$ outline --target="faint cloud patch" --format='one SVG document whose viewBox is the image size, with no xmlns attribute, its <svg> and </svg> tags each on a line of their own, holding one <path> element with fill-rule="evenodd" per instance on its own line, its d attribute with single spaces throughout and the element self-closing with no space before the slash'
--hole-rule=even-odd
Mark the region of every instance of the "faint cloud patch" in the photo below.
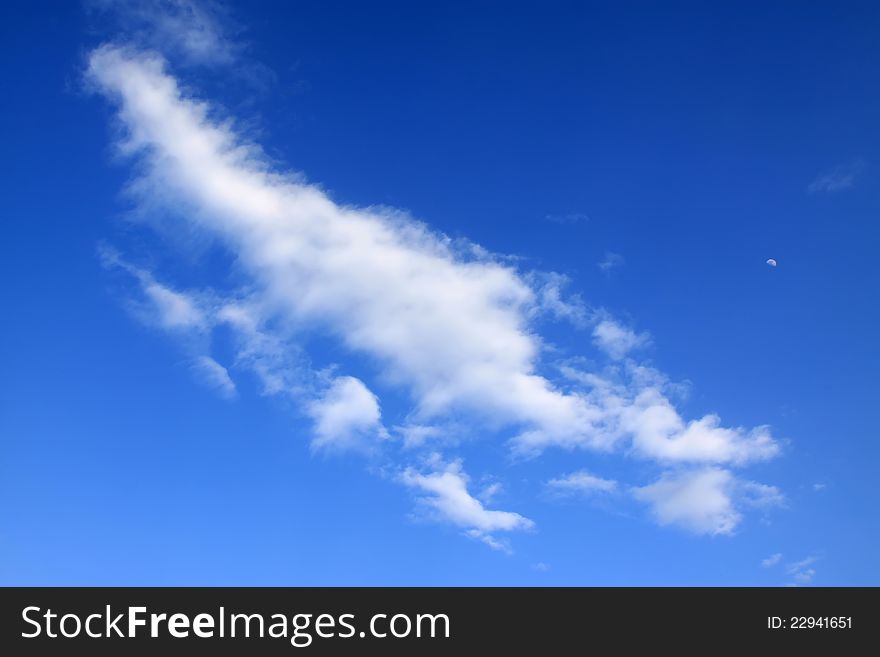
<svg viewBox="0 0 880 657">
<path fill-rule="evenodd" d="M 617 487 L 617 481 L 598 477 L 584 470 L 581 470 L 558 478 L 552 479 L 547 482 L 547 488 L 555 494 L 565 496 L 579 494 L 610 493 L 616 491 Z"/>
<path fill-rule="evenodd" d="M 786 572 L 791 576 L 793 585 L 805 585 L 811 583 L 817 571 L 812 567 L 820 558 L 813 555 L 798 561 L 790 563 L 786 565 Z"/>
<path fill-rule="evenodd" d="M 763 568 L 769 568 L 779 564 L 783 556 L 782 553 L 776 553 L 760 561 Z"/>
<path fill-rule="evenodd" d="M 854 186 L 855 181 L 864 168 L 864 163 L 860 160 L 850 164 L 837 166 L 830 171 L 819 175 L 809 184 L 808 189 L 809 193 L 830 193 L 837 192 L 849 189 Z"/>
<path fill-rule="evenodd" d="M 231 37 L 241 30 L 233 21 L 227 8 L 220 2 L 185 0 L 89 0 L 86 6 L 91 12 L 103 15 L 113 21 L 116 30 L 124 35 L 127 41 L 182 57 L 187 63 L 201 65 L 227 65 L 233 63 L 238 57 L 243 46 Z"/>
<path fill-rule="evenodd" d="M 566 321 L 578 328 L 584 328 L 591 322 L 591 312 L 580 296 L 576 294 L 570 295 L 565 293 L 565 288 L 570 282 L 566 276 L 553 272 L 546 273 L 532 272 L 528 278 L 536 290 L 538 303 L 534 311 L 545 313 L 560 321 Z"/>
<path fill-rule="evenodd" d="M 115 35 L 113 39 L 141 49 L 160 52 L 178 65 L 208 69 L 223 70 L 226 75 L 245 82 L 249 88 L 259 93 L 264 93 L 277 82 L 277 76 L 270 68 L 248 56 L 250 45 L 243 37 L 246 30 L 236 19 L 232 10 L 221 0 L 86 0 L 85 5 L 94 26 L 100 31 L 106 29 Z"/>
<path fill-rule="evenodd" d="M 622 266 L 625 262 L 623 256 L 613 252 L 607 251 L 601 261 L 597 263 L 597 267 L 606 274 L 610 274 L 613 270 Z"/>
<path fill-rule="evenodd" d="M 477 494 L 477 498 L 485 504 L 490 504 L 496 496 L 503 492 L 503 485 L 499 482 L 493 482 L 488 484 Z"/>
<path fill-rule="evenodd" d="M 650 344 L 650 336 L 647 332 L 637 333 L 625 325 L 611 319 L 604 319 L 594 327 L 592 335 L 594 344 L 614 360 L 620 360 L 628 355 L 631 351 L 645 347 Z"/>
<path fill-rule="evenodd" d="M 545 214 L 545 220 L 552 223 L 560 225 L 581 225 L 586 223 L 590 220 L 589 216 L 583 213 L 575 212 L 570 213 L 554 214 Z"/>
</svg>

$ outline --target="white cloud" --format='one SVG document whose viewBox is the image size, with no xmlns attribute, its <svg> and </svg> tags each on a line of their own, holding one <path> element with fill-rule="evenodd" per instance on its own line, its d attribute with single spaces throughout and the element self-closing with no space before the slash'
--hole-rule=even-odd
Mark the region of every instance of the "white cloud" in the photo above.
<svg viewBox="0 0 880 657">
<path fill-rule="evenodd" d="M 143 159 L 142 176 L 133 188 L 152 206 L 162 204 L 190 227 L 213 236 L 235 256 L 237 272 L 247 278 L 246 293 L 213 296 L 209 308 L 193 304 L 148 277 L 141 283 L 167 328 L 178 326 L 201 330 L 221 325 L 232 329 L 238 343 L 235 364 L 255 371 L 267 394 L 285 394 L 302 401 L 316 423 L 316 445 L 349 445 L 353 436 L 372 432 L 384 436 L 377 399 L 358 378 L 340 377 L 317 399 L 312 369 L 297 337 L 315 334 L 335 340 L 352 354 L 365 356 L 384 383 L 401 391 L 414 404 L 400 432 L 408 449 L 439 437 L 439 426 L 465 414 L 469 426 L 514 430 L 513 448 L 518 454 L 534 456 L 549 447 L 613 450 L 628 446 L 627 453 L 662 463 L 722 463 L 738 465 L 775 456 L 779 448 L 766 427 L 726 429 L 715 414 L 687 422 L 672 405 L 665 377 L 624 357 L 649 340 L 603 314 L 590 315 L 578 299 L 562 299 L 562 277 L 526 275 L 474 245 L 463 246 L 392 209 L 341 205 L 300 176 L 277 173 L 257 147 L 239 140 L 229 123 L 214 122 L 211 107 L 184 96 L 160 56 L 108 44 L 91 53 L 87 75 L 95 87 L 117 103 L 119 119 L 127 131 L 120 149 Z M 549 350 L 530 322 L 544 311 L 581 323 L 595 321 L 594 338 L 628 379 L 572 370 L 563 382 L 554 381 L 541 371 L 541 355 Z M 454 465 L 429 475 L 407 470 L 406 482 L 424 489 L 435 486 L 429 504 L 475 537 L 492 545 L 504 519 L 521 529 L 532 523 L 518 514 L 488 510 L 467 492 L 465 476 Z M 719 534 L 738 522 L 738 512 L 720 507 L 679 516 L 694 525 L 712 525 Z M 676 502 L 665 503 L 676 483 L 665 479 L 640 493 L 643 498 L 657 498 L 658 517 L 676 519 Z M 676 484 L 718 491 L 704 480 L 730 476 L 726 470 L 706 470 L 698 480 Z"/>
<path fill-rule="evenodd" d="M 313 448 L 347 449 L 369 447 L 363 440 L 371 438 L 387 438 L 387 434 L 381 423 L 381 415 L 377 397 L 359 379 L 349 376 L 342 376 L 335 378 L 323 396 L 309 404 L 308 412 L 315 422 L 316 436 L 312 442 Z"/>
<path fill-rule="evenodd" d="M 563 494 L 614 492 L 617 488 L 617 482 L 613 480 L 604 479 L 591 474 L 584 470 L 581 470 L 558 478 L 552 479 L 547 482 L 547 487 L 552 491 Z"/>
<path fill-rule="evenodd" d="M 766 558 L 761 561 L 761 566 L 765 568 L 769 568 L 774 566 L 780 563 L 783 556 L 782 553 L 774 553 L 774 554 Z"/>
<path fill-rule="evenodd" d="M 814 483 L 812 487 L 814 491 L 819 492 L 823 491 L 827 488 L 827 484 L 823 483 Z"/>
<path fill-rule="evenodd" d="M 206 107 L 184 98 L 158 58 L 105 46 L 91 54 L 90 78 L 121 103 L 120 116 L 129 128 L 128 150 L 143 152 L 151 172 L 139 187 L 177 208 L 186 207 L 185 216 L 223 239 L 253 275 L 268 304 L 295 323 L 329 331 L 354 352 L 368 353 L 383 365 L 383 376 L 407 389 L 416 402 L 417 417 L 433 418 L 459 408 L 493 421 L 524 427 L 517 443 L 526 452 L 552 445 L 609 448 L 619 439 L 605 430 L 609 411 L 581 392 L 564 393 L 535 371 L 541 343 L 527 327 L 527 317 L 537 305 L 536 294 L 514 270 L 490 260 L 466 259 L 451 248 L 447 239 L 394 212 L 338 206 L 316 187 L 269 172 L 256 149 L 238 143 L 228 128 L 209 123 Z M 698 438 L 706 437 L 715 452 L 724 452 L 726 442 L 758 447 L 767 456 L 775 445 L 765 428 L 742 440 L 738 430 L 721 429 L 713 415 L 683 427 L 666 399 L 640 396 L 620 427 L 633 426 L 639 446 L 658 447 L 662 458 L 690 458 L 686 452 L 693 446 L 703 460 Z M 624 353 L 647 340 L 606 319 L 597 326 L 596 338 L 615 356 Z M 714 453 L 711 460 L 731 460 L 733 455 Z M 663 427 L 653 427 L 658 417 Z"/>
<path fill-rule="evenodd" d="M 685 422 L 666 397 L 654 388 L 648 388 L 640 392 L 632 404 L 621 411 L 621 423 L 623 428 L 633 436 L 633 447 L 635 451 L 647 457 L 661 461 L 729 463 L 741 464 L 756 460 L 766 460 L 778 454 L 779 447 L 772 437 L 768 427 L 758 427 L 751 430 L 721 427 L 718 415 L 710 414 L 698 420 Z"/>
<path fill-rule="evenodd" d="M 740 465 L 772 458 L 781 450 L 766 426 L 752 429 L 721 427 L 719 416 L 712 414 L 687 422 L 677 411 L 669 397 L 684 397 L 688 387 L 670 383 L 664 375 L 656 370 L 627 360 L 605 372 L 597 373 L 585 371 L 573 365 L 564 365 L 559 369 L 566 378 L 588 388 L 589 405 L 595 412 L 592 418 L 594 444 L 615 446 L 628 437 L 631 455 L 663 463 L 725 463 Z M 537 432 L 527 436 L 532 442 L 522 444 L 522 450 L 541 448 L 559 442 Z M 579 446 L 576 435 L 570 446 Z"/>
<path fill-rule="evenodd" d="M 235 385 L 225 367 L 209 356 L 203 355 L 196 358 L 193 362 L 192 366 L 198 377 L 207 385 L 217 390 L 222 397 L 229 399 L 235 397 L 237 393 Z"/>
<path fill-rule="evenodd" d="M 637 333 L 615 321 L 608 319 L 603 319 L 593 329 L 593 338 L 596 345 L 613 359 L 619 360 L 627 356 L 630 351 L 644 347 L 650 343 L 650 336 L 646 333 Z"/>
<path fill-rule="evenodd" d="M 463 529 L 468 536 L 482 541 L 495 549 L 507 551 L 506 543 L 496 538 L 494 533 L 533 529 L 534 522 L 515 512 L 486 509 L 483 503 L 468 492 L 468 478 L 461 468 L 461 461 L 457 460 L 447 464 L 435 463 L 440 469 L 424 474 L 410 467 L 404 471 L 401 478 L 405 485 L 419 489 L 426 494 L 419 500 L 434 519 L 448 522 Z"/>
<path fill-rule="evenodd" d="M 781 495 L 777 489 L 752 482 L 739 480 L 729 471 L 714 466 L 675 473 L 666 473 L 656 482 L 647 486 L 632 489 L 633 496 L 638 500 L 650 504 L 653 515 L 659 524 L 680 526 L 694 533 L 711 535 L 732 534 L 742 519 L 742 514 L 738 507 L 742 505 L 755 506 L 755 486 L 760 487 L 762 495 L 758 506 L 767 507 L 781 503 Z"/>
<path fill-rule="evenodd" d="M 633 495 L 639 500 L 651 504 L 654 516 L 660 525 L 678 525 L 698 534 L 731 534 L 742 518 L 733 505 L 730 494 L 735 479 L 729 471 L 716 468 L 708 468 L 677 475 L 665 474 L 661 479 L 653 484 L 633 490 Z"/>
</svg>

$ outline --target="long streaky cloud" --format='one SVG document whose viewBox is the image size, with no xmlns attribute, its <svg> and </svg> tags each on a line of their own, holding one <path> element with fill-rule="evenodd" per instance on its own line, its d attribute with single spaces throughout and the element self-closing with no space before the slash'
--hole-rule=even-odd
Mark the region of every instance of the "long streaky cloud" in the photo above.
<svg viewBox="0 0 880 657">
<path fill-rule="evenodd" d="M 510 429 L 514 453 L 531 457 L 550 447 L 616 450 L 669 467 L 738 466 L 775 456 L 780 448 L 767 429 L 724 428 L 715 414 L 689 421 L 682 418 L 666 394 L 662 375 L 630 361 L 629 352 L 649 346 L 648 334 L 638 334 L 610 318 L 564 302 L 559 295 L 560 277 L 532 277 L 475 247 L 467 249 L 393 209 L 342 205 L 298 175 L 279 173 L 256 146 L 238 138 L 230 123 L 214 120 L 211 107 L 184 94 L 160 55 L 109 43 L 91 52 L 86 75 L 92 86 L 115 103 L 124 132 L 119 148 L 145 165 L 133 188 L 150 207 L 165 206 L 181 222 L 220 239 L 248 278 L 248 297 L 213 308 L 210 323 L 228 325 L 237 331 L 243 344 L 235 362 L 257 371 L 267 392 L 298 394 L 281 344 L 262 329 L 267 317 L 279 317 L 293 332 L 330 334 L 353 354 L 365 355 L 382 384 L 403 391 L 413 405 L 404 425 L 423 429 L 405 444 L 417 447 L 450 417 L 464 414 L 491 430 Z M 728 470 L 708 469 L 675 481 L 667 476 L 636 495 L 654 505 L 661 524 L 680 523 L 718 534 L 731 532 L 741 517 L 725 491 L 736 486 Z M 317 430 L 313 446 L 352 446 L 370 438 L 389 442 L 376 394 L 360 379 L 336 377 L 322 395 L 301 401 Z M 532 523 L 508 512 L 488 512 L 468 493 L 458 466 L 429 475 L 409 470 L 404 483 L 432 494 L 432 504 L 477 538 L 495 547 L 492 531 L 528 528 Z M 594 320 L 593 339 L 619 370 L 633 374 L 625 384 L 569 365 L 555 380 L 540 368 L 544 345 L 534 319 L 547 312 L 585 329 Z M 168 327 L 203 327 L 199 309 L 155 282 L 149 273 L 131 269 Z M 200 360 L 201 371 L 228 397 L 235 391 L 231 378 L 207 360 Z M 712 508 L 690 509 L 680 501 L 712 490 Z"/>
</svg>

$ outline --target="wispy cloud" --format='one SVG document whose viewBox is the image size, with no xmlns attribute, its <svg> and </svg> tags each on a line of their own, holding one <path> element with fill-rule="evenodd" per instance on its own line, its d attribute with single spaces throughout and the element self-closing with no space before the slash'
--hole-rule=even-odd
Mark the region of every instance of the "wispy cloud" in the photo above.
<svg viewBox="0 0 880 657">
<path fill-rule="evenodd" d="M 858 176 L 864 168 L 864 163 L 859 160 L 853 163 L 836 167 L 832 170 L 819 175 L 809 184 L 808 189 L 809 193 L 828 193 L 842 191 L 852 188 Z"/>
<path fill-rule="evenodd" d="M 210 304 L 193 294 L 176 290 L 157 281 L 151 272 L 128 262 L 113 248 L 105 244 L 100 246 L 99 255 L 103 265 L 109 269 L 122 270 L 135 279 L 140 286 L 141 298 L 131 300 L 129 304 L 134 314 L 145 324 L 159 328 L 181 338 L 191 354 L 190 368 L 197 380 L 215 391 L 226 400 L 237 397 L 237 388 L 227 369 L 210 355 L 210 332 L 215 322 Z"/>
<path fill-rule="evenodd" d="M 492 482 L 482 488 L 476 497 L 485 504 L 490 504 L 494 498 L 503 492 L 504 485 L 499 482 Z"/>
<path fill-rule="evenodd" d="M 770 556 L 766 558 L 761 561 L 761 566 L 764 568 L 769 568 L 774 566 L 780 563 L 783 557 L 782 553 L 775 553 Z"/>
<path fill-rule="evenodd" d="M 536 305 L 530 314 L 535 315 L 543 313 L 557 320 L 567 322 L 573 326 L 581 329 L 586 328 L 596 322 L 597 311 L 588 307 L 578 295 L 570 295 L 566 293 L 566 289 L 570 282 L 569 277 L 553 272 L 530 272 L 527 277 L 527 283 L 535 290 L 536 298 Z"/>
<path fill-rule="evenodd" d="M 103 244 L 99 249 L 99 255 L 104 267 L 121 269 L 135 278 L 139 284 L 143 295 L 142 301 L 136 304 L 133 309 L 146 323 L 153 323 L 167 330 L 178 331 L 204 331 L 208 325 L 206 314 L 197 301 L 191 296 L 177 291 L 158 282 L 150 271 L 133 265 L 125 260 L 115 249 Z"/>
<path fill-rule="evenodd" d="M 589 221 L 589 216 L 583 213 L 577 212 L 570 212 L 572 213 L 550 214 L 545 215 L 545 220 L 549 222 L 561 225 L 575 225 L 584 224 Z"/>
<path fill-rule="evenodd" d="M 221 396 L 230 399 L 235 397 L 237 393 L 236 387 L 229 374 L 226 368 L 211 357 L 206 355 L 201 355 L 194 360 L 192 365 L 197 375 L 209 386 L 217 390 Z"/>
<path fill-rule="evenodd" d="M 614 480 L 606 479 L 598 477 L 584 470 L 581 470 L 567 475 L 552 479 L 547 482 L 547 487 L 551 492 L 562 495 L 583 494 L 606 493 L 616 491 L 618 483 Z"/>
<path fill-rule="evenodd" d="M 785 564 L 784 569 L 785 573 L 790 577 L 789 586 L 798 586 L 811 584 L 816 574 L 816 570 L 813 566 L 819 561 L 819 557 L 815 555 L 811 555 L 802 559 Z M 765 568 L 771 568 L 780 564 L 783 557 L 782 553 L 776 553 L 761 561 L 761 566 Z"/>
<path fill-rule="evenodd" d="M 794 584 L 799 585 L 803 585 L 810 584 L 816 574 L 816 570 L 812 566 L 819 560 L 818 556 L 812 555 L 798 561 L 792 562 L 786 565 L 786 571 L 791 577 Z"/>
<path fill-rule="evenodd" d="M 265 393 L 271 395 L 281 394 L 307 401 L 304 410 L 313 421 L 315 436 L 311 443 L 313 449 L 335 451 L 370 451 L 375 441 L 388 439 L 389 435 L 382 423 L 378 398 L 359 379 L 349 376 L 328 377 L 325 373 L 309 371 L 306 365 L 290 359 L 291 347 L 281 342 L 275 334 L 261 329 L 258 310 L 236 301 L 213 296 L 209 300 L 197 300 L 195 294 L 173 289 L 158 282 L 149 271 L 130 264 L 111 248 L 104 245 L 99 253 L 105 266 L 119 268 L 131 274 L 140 284 L 145 300 L 135 304 L 136 314 L 147 323 L 175 333 L 195 333 L 202 337 L 219 325 L 230 329 L 238 344 L 236 364 L 252 371 L 262 383 Z M 191 368 L 199 381 L 216 390 L 221 397 L 231 399 L 237 396 L 237 388 L 227 368 L 205 353 L 200 353 L 191 360 Z M 209 339 L 198 339 L 189 341 L 189 348 L 197 352 L 209 349 Z"/>
<path fill-rule="evenodd" d="M 613 269 L 621 267 L 625 262 L 622 255 L 610 251 L 605 253 L 603 258 L 597 265 L 599 269 L 606 273 L 610 273 Z"/>
<path fill-rule="evenodd" d="M 394 432 L 403 438 L 403 446 L 407 449 L 414 449 L 422 447 L 428 443 L 443 439 L 449 433 L 437 426 L 414 424 L 408 424 L 394 427 Z"/>
<path fill-rule="evenodd" d="M 594 343 L 614 360 L 619 360 L 628 355 L 631 351 L 645 347 L 650 343 L 650 336 L 647 332 L 638 333 L 618 322 L 612 319 L 604 319 L 594 326 L 592 334 Z"/>
<path fill-rule="evenodd" d="M 233 36 L 239 30 L 224 4 L 207 0 L 87 0 L 86 7 L 109 18 L 115 23 L 115 32 L 129 43 L 179 56 L 185 61 L 194 64 L 216 66 L 228 66 L 237 58 L 243 47 Z"/>
</svg>

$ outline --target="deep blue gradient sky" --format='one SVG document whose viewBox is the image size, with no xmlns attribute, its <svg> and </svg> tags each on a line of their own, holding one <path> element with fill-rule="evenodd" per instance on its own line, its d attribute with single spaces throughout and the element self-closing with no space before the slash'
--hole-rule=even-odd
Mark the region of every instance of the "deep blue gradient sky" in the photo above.
<svg viewBox="0 0 880 657">
<path fill-rule="evenodd" d="M 112 243 L 162 276 L 195 288 L 229 280 L 230 255 L 200 236 L 164 234 L 129 218 L 130 200 L 121 194 L 134 168 L 114 153 L 114 108 L 82 83 L 89 50 L 115 37 L 109 17 L 68 2 L 12 2 L 2 10 L 2 226 L 0 230 L 0 583 L 40 585 L 204 584 L 209 585 L 783 585 L 808 567 L 816 571 L 799 582 L 824 585 L 880 585 L 878 491 L 880 364 L 877 249 L 880 243 L 880 9 L 875 3 L 439 3 L 253 2 L 230 6 L 246 64 L 233 71 L 170 64 L 187 89 L 223 108 L 282 170 L 299 170 L 341 203 L 401 207 L 442 233 L 472 240 L 493 252 L 518 256 L 523 270 L 557 271 L 571 278 L 568 290 L 652 336 L 645 358 L 674 381 L 690 381 L 690 396 L 678 406 L 688 419 L 717 411 L 726 427 L 770 424 L 783 452 L 743 471 L 743 477 L 779 487 L 786 504 L 767 512 L 747 512 L 733 535 L 703 536 L 655 523 L 642 505 L 598 497 L 553 499 L 541 487 L 550 478 L 581 468 L 636 486 L 657 477 L 655 466 L 586 451 L 549 450 L 538 460 L 510 458 L 504 435 L 466 442 L 458 452 L 474 482 L 489 474 L 506 485 L 493 507 L 513 510 L 535 521 L 535 531 L 510 534 L 512 554 L 492 550 L 450 526 L 416 517 L 413 491 L 381 475 L 363 458 L 310 452 L 310 425 L 292 403 L 263 395 L 252 375 L 237 377 L 238 398 L 227 401 L 194 380 L 184 347 L 130 313 L 126 279 L 100 265 L 99 244 Z M 566 353 L 587 353 L 591 335 L 547 322 L 539 332 Z M 312 347 L 316 360 L 342 362 L 357 376 L 369 366 L 318 336 Z M 623 261 L 606 272 L 597 266 L 611 252 Z M 383 415 L 404 411 L 393 398 L 383 399 Z M 780 553 L 778 564 L 762 568 L 761 561 Z"/>
</svg>

